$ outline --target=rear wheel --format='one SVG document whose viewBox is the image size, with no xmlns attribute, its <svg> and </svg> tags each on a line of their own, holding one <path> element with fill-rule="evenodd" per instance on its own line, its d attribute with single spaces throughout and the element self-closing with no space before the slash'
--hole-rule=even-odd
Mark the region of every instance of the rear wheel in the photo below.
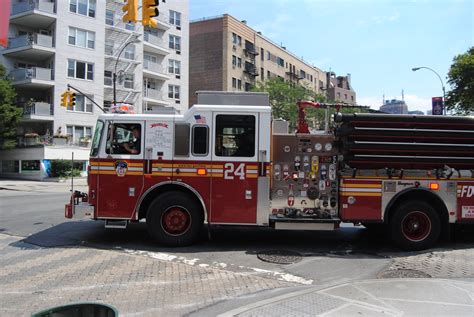
<svg viewBox="0 0 474 317">
<path fill-rule="evenodd" d="M 183 246 L 192 244 L 196 241 L 203 226 L 203 215 L 200 206 L 188 195 L 178 192 L 168 192 L 157 197 L 150 205 L 148 209 L 146 221 L 149 234 L 159 243 L 169 246 Z"/>
<path fill-rule="evenodd" d="M 436 211 L 431 205 L 421 201 L 408 201 L 397 208 L 394 213 L 390 222 L 391 236 L 396 245 L 406 250 L 420 250 L 429 248 L 435 244 L 439 237 L 441 229 L 441 225 L 438 213 Z"/>
</svg>

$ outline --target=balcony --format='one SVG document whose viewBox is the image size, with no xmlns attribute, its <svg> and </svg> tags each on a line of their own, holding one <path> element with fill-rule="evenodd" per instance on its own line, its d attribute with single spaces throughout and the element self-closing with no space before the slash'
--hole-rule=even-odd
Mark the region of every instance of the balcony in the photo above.
<svg viewBox="0 0 474 317">
<path fill-rule="evenodd" d="M 246 42 L 244 50 L 247 55 L 251 55 L 253 57 L 258 56 L 256 55 L 260 55 L 259 54 L 255 46 L 255 45 Z"/>
<path fill-rule="evenodd" d="M 108 29 L 112 31 L 116 31 L 124 33 L 129 33 L 127 34 L 138 32 L 139 30 L 139 26 L 138 24 L 123 22 L 122 18 L 116 18 L 114 19 L 106 19 L 106 29 Z"/>
<path fill-rule="evenodd" d="M 161 37 L 152 34 L 152 33 L 148 32 L 144 32 L 144 51 L 153 53 L 161 55 L 166 55 L 170 53 L 169 49 L 168 48 L 168 43 L 164 41 Z"/>
<path fill-rule="evenodd" d="M 301 77 L 300 74 L 297 73 L 292 71 L 287 71 L 286 74 L 287 75 L 291 78 L 289 79 L 300 80 L 305 78 L 303 77 Z"/>
<path fill-rule="evenodd" d="M 12 5 L 10 17 L 10 23 L 18 25 L 22 25 L 37 29 L 46 29 L 50 27 L 52 23 L 54 23 L 56 19 L 55 11 L 55 3 L 42 0 L 36 0 L 34 1 L 28 1 L 15 3 Z"/>
<path fill-rule="evenodd" d="M 168 102 L 163 100 L 163 95 L 161 91 L 160 90 L 152 89 L 145 89 L 143 93 L 143 100 L 146 104 L 153 105 L 167 105 L 170 103 Z"/>
<path fill-rule="evenodd" d="M 143 60 L 143 72 L 146 77 L 147 77 L 160 80 L 169 80 L 170 78 L 171 77 L 166 74 L 166 70 L 160 64 L 151 62 L 147 60 Z"/>
<path fill-rule="evenodd" d="M 20 59 L 27 61 L 31 61 L 35 62 L 40 61 L 47 59 L 51 57 L 55 54 L 55 49 L 53 45 L 53 40 L 52 36 L 42 34 L 33 33 L 29 34 L 25 34 L 14 38 L 9 39 L 8 47 L 3 51 L 3 55 Z"/>
<path fill-rule="evenodd" d="M 34 68 L 22 69 L 24 68 L 16 69 L 9 73 L 9 77 L 13 85 L 27 88 L 42 89 L 54 87 L 54 82 L 52 76 L 52 69 L 47 68 L 33 67 Z"/>
<path fill-rule="evenodd" d="M 171 26 L 168 21 L 169 21 L 169 16 L 164 14 L 161 11 L 158 17 L 154 17 L 157 22 L 157 29 L 163 30 L 165 31 L 171 28 Z"/>
<path fill-rule="evenodd" d="M 244 72 L 253 77 L 255 77 L 259 75 L 257 70 L 255 66 L 253 64 L 247 63 L 245 65 Z"/>
<path fill-rule="evenodd" d="M 44 102 L 35 102 L 30 106 L 24 106 L 23 119 L 23 121 L 53 121 L 53 108 L 51 104 Z"/>
</svg>

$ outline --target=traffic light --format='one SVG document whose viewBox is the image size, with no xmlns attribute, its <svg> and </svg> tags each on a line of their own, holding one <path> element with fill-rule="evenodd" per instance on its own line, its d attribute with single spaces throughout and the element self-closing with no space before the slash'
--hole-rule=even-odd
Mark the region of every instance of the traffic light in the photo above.
<svg viewBox="0 0 474 317">
<path fill-rule="evenodd" d="M 63 107 L 67 107 L 69 106 L 70 96 L 70 91 L 65 91 L 65 92 L 61 94 L 61 106 Z"/>
<path fill-rule="evenodd" d="M 76 93 L 72 92 L 70 92 L 69 104 L 70 108 L 71 106 L 73 109 L 76 104 Z"/>
<path fill-rule="evenodd" d="M 155 28 L 157 27 L 157 22 L 152 18 L 159 15 L 158 4 L 159 4 L 159 0 L 143 0 L 142 9 L 142 24 L 143 26 L 147 26 Z"/>
<path fill-rule="evenodd" d="M 138 0 L 125 0 L 126 4 L 122 7 L 122 11 L 125 13 L 122 19 L 125 23 L 131 22 L 135 22 L 137 21 L 138 11 Z"/>
</svg>

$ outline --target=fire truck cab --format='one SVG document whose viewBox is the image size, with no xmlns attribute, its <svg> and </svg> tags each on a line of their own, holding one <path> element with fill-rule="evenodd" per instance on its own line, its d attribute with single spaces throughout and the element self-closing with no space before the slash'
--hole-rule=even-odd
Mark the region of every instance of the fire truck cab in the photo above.
<svg viewBox="0 0 474 317">
<path fill-rule="evenodd" d="M 66 218 L 85 217 L 105 221 L 106 227 L 125 228 L 127 223 L 145 220 L 150 235 L 162 245 L 188 245 L 195 241 L 204 224 L 219 225 L 269 226 L 281 230 L 334 230 L 343 222 L 384 225 L 398 245 L 406 249 L 422 249 L 432 246 L 451 224 L 461 222 L 474 223 L 474 166 L 473 147 L 474 135 L 472 118 L 450 119 L 407 117 L 389 117 L 381 115 L 337 115 L 335 119 L 337 127 L 311 133 L 290 133 L 286 122 L 272 119 L 268 95 L 261 93 L 199 92 L 198 103 L 182 114 L 104 114 L 99 117 L 92 143 L 88 181 L 89 193 L 73 193 L 70 203 L 66 205 Z M 439 141 L 444 130 L 453 137 Z M 459 144 L 450 145 L 453 139 Z"/>
</svg>

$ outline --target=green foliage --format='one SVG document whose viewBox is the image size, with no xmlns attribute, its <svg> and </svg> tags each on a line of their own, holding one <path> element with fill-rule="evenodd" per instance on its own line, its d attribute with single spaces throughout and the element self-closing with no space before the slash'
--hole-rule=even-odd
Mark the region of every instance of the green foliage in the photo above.
<svg viewBox="0 0 474 317">
<path fill-rule="evenodd" d="M 268 92 L 274 119 L 283 119 L 290 122 L 290 126 L 294 128 L 296 125 L 298 110 L 296 104 L 298 100 L 307 100 L 325 102 L 326 100 L 324 95 L 316 93 L 305 86 L 284 81 L 282 78 L 276 77 L 262 82 L 258 82 L 252 91 L 263 92 Z M 309 122 L 324 120 L 324 111 L 316 109 L 307 109 L 307 117 Z"/>
<path fill-rule="evenodd" d="M 10 82 L 6 76 L 6 71 L 4 66 L 0 63 L 0 149 L 9 149 L 15 147 L 16 143 L 16 127 L 22 116 L 22 109 L 14 105 L 14 101 L 16 93 Z"/>
<path fill-rule="evenodd" d="M 446 105 L 449 110 L 454 110 L 457 114 L 466 115 L 474 113 L 474 47 L 471 47 L 466 53 L 455 56 L 453 62 L 448 73 L 448 83 L 454 88 L 446 94 Z"/>
<path fill-rule="evenodd" d="M 71 172 L 71 161 L 67 160 L 54 160 L 52 161 L 51 162 L 51 177 L 69 178 L 72 174 L 73 177 L 80 177 L 81 175 L 81 170 L 75 167 L 72 171 L 72 173 Z"/>
</svg>

